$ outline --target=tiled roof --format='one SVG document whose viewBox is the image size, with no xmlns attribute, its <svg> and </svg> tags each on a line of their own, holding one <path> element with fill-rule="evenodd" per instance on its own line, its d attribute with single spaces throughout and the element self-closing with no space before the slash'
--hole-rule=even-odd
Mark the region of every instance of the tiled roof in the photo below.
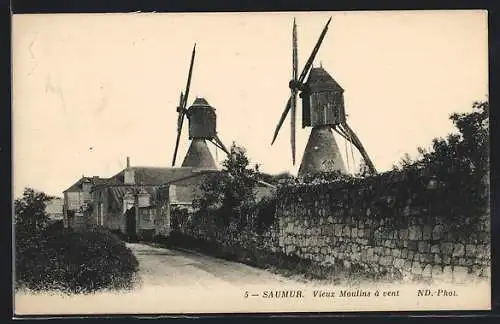
<svg viewBox="0 0 500 324">
<path fill-rule="evenodd" d="M 62 193 L 70 191 L 80 191 L 82 190 L 82 186 L 84 182 L 90 182 L 93 186 L 103 184 L 105 183 L 109 180 L 105 178 L 95 177 L 86 177 L 84 176 L 81 178 L 71 186 Z"/>
<path fill-rule="evenodd" d="M 191 167 L 170 167 L 166 168 L 162 167 L 131 167 L 131 169 L 135 171 L 134 177 L 136 185 L 150 185 L 155 186 L 164 184 L 204 173 L 209 171 L 196 169 Z M 104 182 L 99 185 L 124 185 L 124 174 L 126 170 L 124 169 Z"/>
<path fill-rule="evenodd" d="M 183 177 L 171 180 L 164 184 L 176 184 L 182 182 L 183 185 L 192 184 L 197 184 L 201 181 L 200 177 L 204 177 L 210 174 L 221 172 L 221 171 L 216 170 L 212 170 L 208 169 L 210 170 L 205 170 L 196 172 L 192 172 L 192 173 Z"/>
</svg>

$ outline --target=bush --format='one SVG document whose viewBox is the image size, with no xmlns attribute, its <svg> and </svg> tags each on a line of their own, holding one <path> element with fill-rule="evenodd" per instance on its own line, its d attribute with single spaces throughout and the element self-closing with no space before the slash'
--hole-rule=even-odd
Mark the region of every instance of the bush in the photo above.
<svg viewBox="0 0 500 324">
<path fill-rule="evenodd" d="M 256 223 L 255 225 L 257 233 L 261 233 L 266 230 L 275 223 L 277 200 L 276 195 L 269 197 L 265 197 L 258 202 L 255 207 L 255 211 Z"/>
<path fill-rule="evenodd" d="M 36 291 L 56 290 L 68 293 L 88 293 L 106 289 L 123 289 L 132 288 L 138 267 L 138 261 L 132 253 L 119 238 L 104 228 L 96 228 L 91 230 L 79 231 L 61 228 L 56 224 L 35 235 L 25 235 L 21 232 L 16 234 L 16 288 L 25 288 Z"/>
<path fill-rule="evenodd" d="M 240 231 L 246 225 L 249 212 L 254 207 L 256 199 L 254 189 L 256 188 L 258 176 L 255 175 L 255 171 L 249 168 L 249 159 L 244 148 L 240 147 L 233 143 L 230 150 L 231 152 L 223 162 L 223 170 L 206 178 L 200 187 L 200 192 L 197 198 L 193 202 L 193 207 L 197 210 L 205 214 L 214 214 L 215 225 L 220 228 L 226 228 L 230 227 Z"/>
</svg>

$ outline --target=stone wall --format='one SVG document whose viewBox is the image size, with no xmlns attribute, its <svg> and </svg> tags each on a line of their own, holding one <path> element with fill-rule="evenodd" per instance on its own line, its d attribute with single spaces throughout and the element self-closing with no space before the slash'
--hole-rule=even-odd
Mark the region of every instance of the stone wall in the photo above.
<svg viewBox="0 0 500 324">
<path fill-rule="evenodd" d="M 240 247 L 251 254 L 272 253 L 309 261 L 317 265 L 335 269 L 339 268 L 404 280 L 425 279 L 460 282 L 474 278 L 490 277 L 490 218 L 488 204 L 488 191 L 463 182 L 461 177 L 435 178 L 419 174 L 387 173 L 368 178 L 320 184 L 282 186 L 278 191 L 276 211 L 272 225 L 260 234 L 251 229 L 239 230 L 228 228 L 218 228 L 213 221 L 214 215 L 200 215 L 193 221 L 193 215 L 184 214 L 174 211 L 171 216 L 176 219 L 172 231 L 198 240 L 215 242 L 223 249 L 234 249 Z"/>
<path fill-rule="evenodd" d="M 391 273 L 403 279 L 425 278 L 458 282 L 468 281 L 470 277 L 490 277 L 490 223 L 489 210 L 486 203 L 480 215 L 463 215 L 467 212 L 481 212 L 481 208 L 476 209 L 466 208 L 462 213 L 453 206 L 464 204 L 452 198 L 453 190 L 434 179 L 419 177 L 414 179 L 382 177 L 376 181 L 365 181 L 349 185 L 347 189 L 345 184 L 332 184 L 292 187 L 281 191 L 278 198 L 277 218 L 278 224 L 278 248 L 287 255 L 294 255 L 323 264 L 341 264 L 344 268 L 356 267 L 362 270 L 380 273 Z"/>
</svg>

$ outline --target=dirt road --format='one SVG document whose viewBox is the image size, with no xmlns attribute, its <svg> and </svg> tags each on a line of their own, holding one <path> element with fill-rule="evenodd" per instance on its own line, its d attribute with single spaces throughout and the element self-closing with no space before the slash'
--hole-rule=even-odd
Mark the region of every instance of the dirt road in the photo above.
<svg viewBox="0 0 500 324">
<path fill-rule="evenodd" d="M 452 310 L 475 309 L 486 309 L 490 301 L 490 286 L 488 282 L 480 286 L 461 287 L 455 286 L 439 286 L 445 289 L 456 289 L 462 298 L 434 299 L 430 297 L 416 298 L 416 290 L 422 289 L 422 285 L 398 285 L 391 287 L 374 284 L 358 287 L 351 287 L 329 284 L 322 286 L 312 282 L 305 283 L 298 279 L 286 278 L 261 269 L 257 269 L 243 264 L 214 258 L 197 253 L 159 248 L 143 244 L 127 244 L 140 261 L 139 273 L 142 284 L 131 291 L 125 292 L 110 291 L 87 295 L 66 296 L 58 294 L 31 294 L 15 293 L 15 310 L 17 314 L 145 314 L 239 313 L 260 312 L 288 312 L 409 310 L 428 310 L 447 309 Z M 380 290 L 381 296 L 347 298 L 343 297 L 341 291 L 348 291 L 355 296 L 359 290 L 374 292 Z M 384 291 L 397 291 L 399 296 L 405 296 L 404 302 L 398 302 L 393 298 L 384 297 Z M 315 298 L 315 292 L 320 295 L 337 293 L 336 298 Z M 466 297 L 472 294 L 476 296 L 473 300 Z"/>
<path fill-rule="evenodd" d="M 247 265 L 215 258 L 194 252 L 174 250 L 150 246 L 145 244 L 131 243 L 126 244 L 133 252 L 139 261 L 140 267 L 139 273 L 144 285 L 163 286 L 175 287 L 176 286 L 197 286 L 205 287 L 227 285 L 238 287 L 242 285 L 263 284 L 292 284 L 296 282 L 284 277 L 277 275 L 265 270 L 251 267 Z"/>
</svg>

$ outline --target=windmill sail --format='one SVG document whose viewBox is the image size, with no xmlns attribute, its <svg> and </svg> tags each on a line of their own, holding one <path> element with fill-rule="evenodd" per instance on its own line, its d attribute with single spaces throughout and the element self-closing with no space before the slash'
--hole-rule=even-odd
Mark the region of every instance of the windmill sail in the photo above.
<svg viewBox="0 0 500 324">
<path fill-rule="evenodd" d="M 318 51 L 320 47 L 328 29 L 329 24 L 332 18 L 330 17 L 325 26 L 314 48 L 300 76 L 298 81 L 301 83 L 304 81 L 310 69 Z"/>
<path fill-rule="evenodd" d="M 302 127 L 311 126 L 312 130 L 304 152 L 298 175 L 320 172 L 340 171 L 342 173 L 346 172 L 345 166 L 342 160 L 338 146 L 333 135 L 332 129 L 338 133 L 357 148 L 371 172 L 376 173 L 375 168 L 361 142 L 354 132 L 347 124 L 345 120 L 345 111 L 343 94 L 344 90 L 322 66 L 318 68 L 312 67 L 314 61 L 328 30 L 332 18 L 330 17 L 322 31 L 300 75 L 297 74 L 298 66 L 297 43 L 297 27 L 294 19 L 292 34 L 292 78 L 289 83 L 291 93 L 274 132 L 271 144 L 274 143 L 285 119 L 291 110 L 290 140 L 292 153 L 292 161 L 295 165 L 296 143 L 296 120 L 297 96 L 299 92 L 302 99 Z M 346 158 L 349 158 L 349 152 L 346 151 Z M 351 145 L 351 153 L 353 156 L 353 150 Z"/>
<path fill-rule="evenodd" d="M 364 160 L 370 171 L 370 172 L 375 173 L 377 172 L 373 163 L 368 155 L 368 154 L 361 142 L 357 136 L 347 123 L 344 123 L 343 126 L 347 132 L 348 136 L 349 134 L 349 139 L 352 143 L 358 150 L 362 156 Z"/>
<path fill-rule="evenodd" d="M 292 87 L 291 112 L 291 137 L 290 142 L 291 140 L 292 160 L 292 164 L 295 165 L 296 149 L 296 116 L 297 94 L 297 89 Z M 292 36 L 292 64 L 293 68 L 292 77 L 293 82 L 296 83 L 297 81 L 298 58 L 297 49 L 297 36 L 295 18 L 294 20 Z"/>
<path fill-rule="evenodd" d="M 332 18 L 330 17 L 323 29 L 317 42 L 305 65 L 299 78 L 297 79 L 298 60 L 297 55 L 297 47 L 296 24 L 294 19 L 292 35 L 293 40 L 292 43 L 292 49 L 293 53 L 292 57 L 293 71 L 293 78 L 290 83 L 291 92 L 292 92 L 289 98 L 275 130 L 271 144 L 274 144 L 278 134 L 289 111 L 291 110 L 291 135 L 292 157 L 293 162 L 295 165 L 295 137 L 296 105 L 296 98 L 298 90 L 302 88 L 304 80 L 308 73 L 324 38 L 328 29 L 328 26 Z"/>
<path fill-rule="evenodd" d="M 228 150 L 224 145 L 218 136 L 217 134 L 213 139 L 215 145 L 225 152 L 228 156 L 230 154 Z"/>
<path fill-rule="evenodd" d="M 371 173 L 375 174 L 377 172 L 375 167 L 369 156 L 362 143 L 354 132 L 347 123 L 341 123 L 343 124 L 336 125 L 333 129 L 347 141 L 353 144 L 360 153 Z"/>
<path fill-rule="evenodd" d="M 195 43 L 192 52 L 190 65 L 187 82 L 184 96 L 181 92 L 180 104 L 178 108 L 179 115 L 178 120 L 177 135 L 172 164 L 172 166 L 176 166 L 175 165 L 179 144 L 180 138 L 182 130 L 183 122 L 186 112 L 186 106 L 188 98 L 190 87 L 193 67 L 195 56 L 196 45 Z"/>
</svg>

